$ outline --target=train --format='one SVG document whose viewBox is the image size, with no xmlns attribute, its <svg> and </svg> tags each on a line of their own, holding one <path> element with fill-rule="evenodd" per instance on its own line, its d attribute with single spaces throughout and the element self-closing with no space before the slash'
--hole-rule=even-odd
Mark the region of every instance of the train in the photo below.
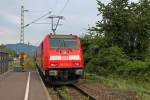
<svg viewBox="0 0 150 100">
<path fill-rule="evenodd" d="M 73 84 L 77 82 L 78 82 L 79 79 L 83 78 L 84 74 L 84 65 L 83 54 L 79 37 L 76 35 L 71 35 L 73 34 L 67 35 L 56 35 L 48 34 L 50 35 L 46 35 L 46 36 L 41 43 L 37 48 L 35 55 L 36 60 L 36 64 L 44 76 L 46 80 L 47 80 L 52 84 Z"/>
</svg>

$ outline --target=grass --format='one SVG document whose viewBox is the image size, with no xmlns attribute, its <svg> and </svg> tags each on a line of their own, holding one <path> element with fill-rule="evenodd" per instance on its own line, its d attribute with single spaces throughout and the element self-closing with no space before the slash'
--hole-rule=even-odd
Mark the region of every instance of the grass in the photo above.
<svg viewBox="0 0 150 100">
<path fill-rule="evenodd" d="M 31 58 L 29 58 L 25 60 L 24 63 L 24 67 L 27 68 L 36 68 L 36 66 L 34 60 Z M 20 61 L 18 60 L 16 61 L 12 63 L 11 62 L 11 66 L 15 67 L 19 67 L 20 65 Z"/>
<path fill-rule="evenodd" d="M 93 76 L 88 76 L 87 79 L 88 80 L 92 81 L 105 85 L 109 86 L 115 89 L 127 90 L 136 91 L 140 97 L 140 100 L 150 100 L 150 86 L 149 82 L 137 80 L 129 78 L 128 79 L 124 79 L 118 76 L 119 77 L 115 76 L 116 77 L 112 76 L 107 77 L 101 76 L 95 76 L 97 77 Z"/>
<path fill-rule="evenodd" d="M 24 65 L 26 68 L 36 68 L 35 61 L 31 58 L 27 58 L 29 59 L 25 60 Z"/>
<path fill-rule="evenodd" d="M 60 91 L 59 90 L 61 97 L 62 95 L 64 99 L 67 100 L 71 100 L 71 97 L 68 92 L 69 91 L 67 87 L 62 87 Z"/>
</svg>

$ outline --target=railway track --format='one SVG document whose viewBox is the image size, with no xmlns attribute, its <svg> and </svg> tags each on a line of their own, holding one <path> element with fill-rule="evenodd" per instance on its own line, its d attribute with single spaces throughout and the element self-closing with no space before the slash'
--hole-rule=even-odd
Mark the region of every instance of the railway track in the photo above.
<svg viewBox="0 0 150 100">
<path fill-rule="evenodd" d="M 91 95 L 87 92 L 83 91 L 85 90 L 83 89 L 77 85 L 73 84 L 72 86 L 76 89 L 81 93 L 86 96 L 89 100 L 96 100 L 96 97 L 95 97 Z"/>
<path fill-rule="evenodd" d="M 131 91 L 126 91 L 116 90 L 109 88 L 107 88 L 103 86 L 91 86 L 85 82 L 83 82 L 75 84 L 63 86 L 53 86 L 48 83 L 44 80 L 44 77 L 40 71 L 38 70 L 49 92 L 50 96 L 52 96 L 53 100 L 139 100 L 137 94 L 135 92 Z"/>
<path fill-rule="evenodd" d="M 105 87 L 105 86 L 98 84 L 93 84 L 95 85 L 91 84 L 87 83 L 89 82 L 83 81 L 81 83 L 77 83 L 75 86 L 80 89 L 87 93 L 89 95 L 90 95 L 96 99 L 94 100 L 139 100 L 137 93 L 133 91 L 125 91 L 121 90 L 113 89 L 109 87 Z"/>
<path fill-rule="evenodd" d="M 79 89 L 76 88 L 78 87 L 70 86 L 60 86 L 58 87 L 53 87 L 53 92 L 54 90 L 56 94 L 54 95 L 57 95 L 58 99 L 59 100 L 97 100 L 93 97 L 92 97 L 83 91 Z M 55 98 L 56 100 L 56 97 Z"/>
<path fill-rule="evenodd" d="M 37 70 L 39 73 L 45 85 L 50 93 L 50 94 L 54 95 L 51 97 L 54 97 L 55 100 L 68 100 L 66 97 L 67 96 L 64 96 L 62 92 L 63 90 L 63 88 L 64 86 L 53 86 L 49 85 L 49 83 L 44 80 L 44 76 L 41 71 L 37 68 Z M 84 100 L 97 100 L 95 98 L 90 95 L 89 95 L 81 89 L 79 88 L 75 85 L 67 85 L 69 86 L 65 86 L 67 88 L 73 90 L 73 88 L 75 92 L 76 90 L 76 93 L 80 95 L 80 97 L 87 98 Z M 72 93 L 68 91 L 68 92 L 69 100 L 74 100 L 72 99 L 77 97 L 73 96 L 75 95 L 69 94 L 70 93 Z M 78 100 L 80 100 L 79 98 Z M 82 98 L 81 100 L 83 100 Z"/>
<path fill-rule="evenodd" d="M 125 92 L 117 90 L 107 89 L 100 89 L 99 91 L 95 89 L 90 88 L 92 87 L 87 87 L 84 85 L 80 85 L 72 84 L 74 85 L 65 86 L 54 87 L 53 87 L 56 92 L 58 97 L 59 97 L 59 100 L 137 100 L 139 99 L 135 96 L 137 95 L 132 92 Z M 64 92 L 65 90 L 66 89 L 68 89 L 68 91 L 66 92 Z M 64 90 L 64 87 L 66 88 Z"/>
<path fill-rule="evenodd" d="M 61 87 L 48 87 L 50 89 L 51 88 L 51 91 L 49 91 L 54 93 L 53 98 L 54 99 L 62 100 L 66 100 L 64 96 L 62 95 L 61 90 L 62 90 Z"/>
<path fill-rule="evenodd" d="M 65 100 L 65 98 L 59 93 L 61 92 L 57 90 L 60 88 L 49 85 L 49 83 L 44 79 L 44 75 L 43 74 L 37 66 L 37 71 L 38 71 L 40 76 L 42 79 L 44 83 L 47 88 L 48 92 L 49 92 L 51 97 L 55 100 Z"/>
</svg>

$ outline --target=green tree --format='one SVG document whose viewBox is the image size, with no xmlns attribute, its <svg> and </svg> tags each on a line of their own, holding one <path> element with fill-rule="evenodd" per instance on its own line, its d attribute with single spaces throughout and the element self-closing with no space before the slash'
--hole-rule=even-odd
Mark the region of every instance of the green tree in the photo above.
<svg viewBox="0 0 150 100">
<path fill-rule="evenodd" d="M 90 31 L 95 31 L 97 36 L 101 36 L 105 37 L 106 40 L 110 46 L 112 46 L 116 45 L 123 49 L 131 58 L 138 59 L 144 59 L 145 56 L 148 51 L 149 47 L 149 42 L 150 34 L 149 36 L 150 30 L 150 1 L 148 0 L 141 0 L 137 3 L 130 3 L 129 0 L 111 0 L 111 2 L 107 4 L 104 4 L 98 0 L 97 0 L 98 6 L 98 12 L 99 10 L 101 17 L 102 15 L 102 20 L 101 20 L 97 22 L 95 27 L 91 28 Z"/>
<path fill-rule="evenodd" d="M 8 53 L 10 56 L 14 57 L 18 56 L 17 55 L 16 51 L 12 50 L 7 48 L 6 45 L 2 44 L 0 45 L 0 49 Z"/>
<path fill-rule="evenodd" d="M 1 44 L 0 47 L 0 49 L 3 49 L 7 47 L 3 44 Z"/>
</svg>

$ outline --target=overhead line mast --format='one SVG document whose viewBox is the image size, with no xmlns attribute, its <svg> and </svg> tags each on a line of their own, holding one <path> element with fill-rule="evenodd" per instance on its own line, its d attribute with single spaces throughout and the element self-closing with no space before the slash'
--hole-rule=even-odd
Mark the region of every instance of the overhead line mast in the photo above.
<svg viewBox="0 0 150 100">
<path fill-rule="evenodd" d="M 25 29 L 24 24 L 24 14 L 25 12 L 29 12 L 29 10 L 25 10 L 24 7 L 24 0 L 22 0 L 21 3 L 21 26 L 20 39 L 20 43 L 24 44 L 24 27 Z"/>
<path fill-rule="evenodd" d="M 52 13 L 50 12 L 52 11 L 50 11 L 37 19 L 28 24 L 25 25 L 24 22 L 24 13 L 27 12 L 31 12 L 29 10 L 25 10 L 24 7 L 24 0 L 22 0 L 21 5 L 21 28 L 20 39 L 20 43 L 24 44 L 24 28 L 28 27 L 29 25 L 33 24 L 38 21 L 42 19 L 44 17 Z"/>
<path fill-rule="evenodd" d="M 20 39 L 20 43 L 23 43 L 24 45 L 24 5 L 23 0 L 22 0 L 21 9 L 21 28 Z"/>
</svg>

